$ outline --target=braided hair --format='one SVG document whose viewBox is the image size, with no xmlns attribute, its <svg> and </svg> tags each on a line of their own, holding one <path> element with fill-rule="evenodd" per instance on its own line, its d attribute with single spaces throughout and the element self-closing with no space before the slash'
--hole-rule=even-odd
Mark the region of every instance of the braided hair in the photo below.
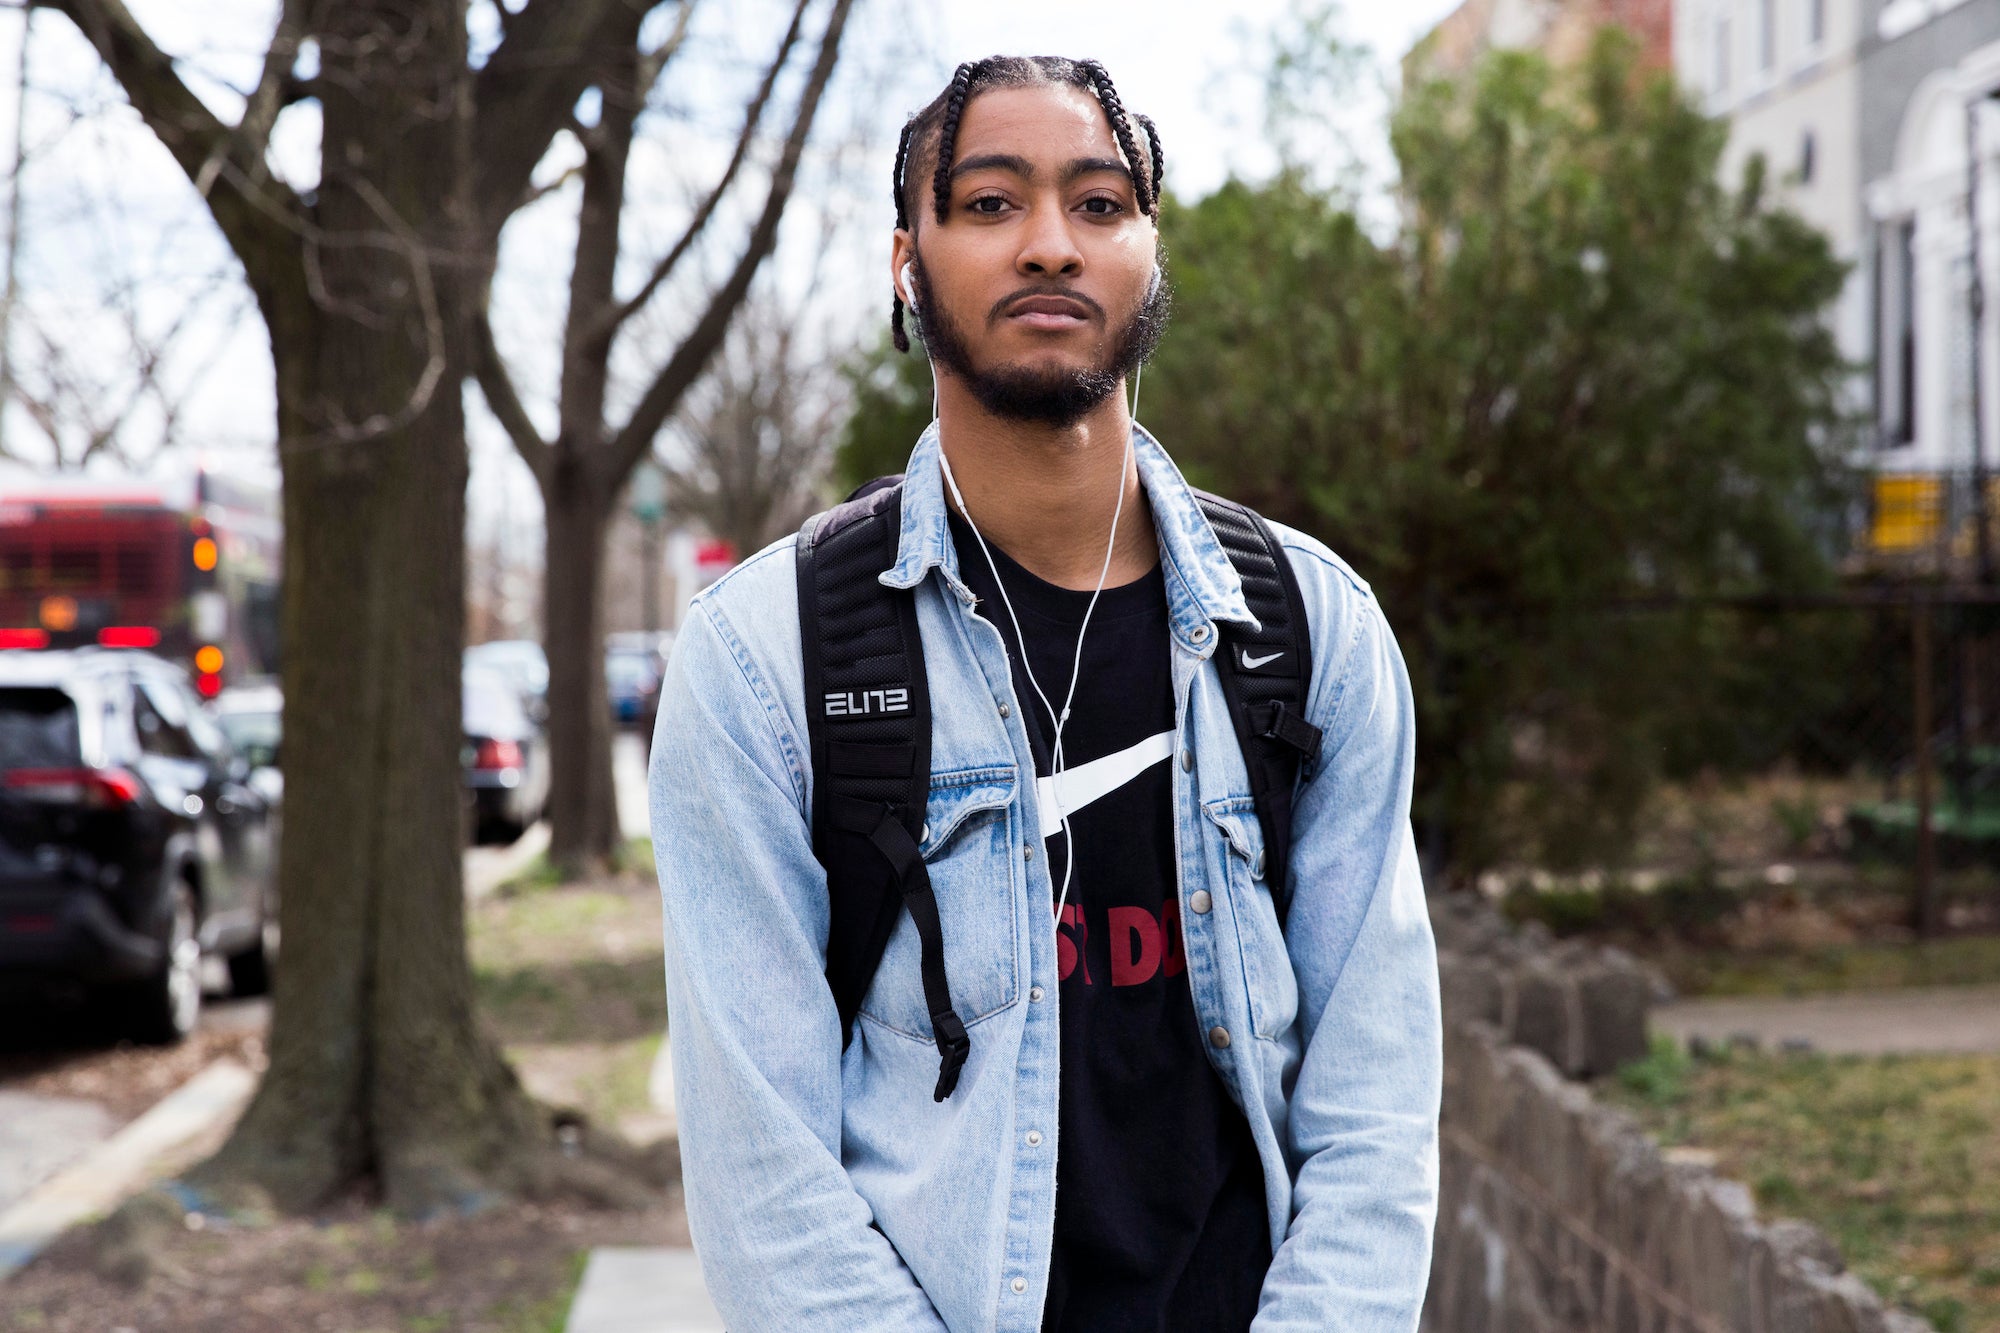
<svg viewBox="0 0 2000 1333">
<path fill-rule="evenodd" d="M 930 155 L 932 202 L 936 219 L 941 225 L 949 216 L 951 173 L 959 127 L 966 104 L 979 90 L 1065 85 L 1090 92 L 1100 104 L 1133 176 L 1134 196 L 1140 212 L 1158 221 L 1164 160 L 1158 132 L 1151 118 L 1127 113 L 1107 71 L 1097 61 L 1055 57 L 995 57 L 959 64 L 946 88 L 903 125 L 891 177 L 897 229 L 910 230 L 917 210 L 909 177 L 912 164 Z M 896 350 L 907 352 L 911 346 L 905 328 L 903 295 L 899 289 L 892 298 L 891 327 Z M 1134 130 L 1135 125 L 1145 133 L 1148 151 L 1142 157 Z"/>
</svg>

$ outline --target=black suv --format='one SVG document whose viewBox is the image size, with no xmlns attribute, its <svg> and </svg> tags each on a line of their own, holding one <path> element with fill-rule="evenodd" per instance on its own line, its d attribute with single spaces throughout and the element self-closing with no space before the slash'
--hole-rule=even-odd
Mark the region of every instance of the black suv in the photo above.
<svg viewBox="0 0 2000 1333">
<path fill-rule="evenodd" d="M 208 716 L 180 668 L 142 652 L 81 649 L 70 651 L 0 651 L 0 981 L 11 988 L 76 982 L 113 1004 L 131 1035 L 152 1042 L 174 1042 L 193 1030 L 201 1001 L 200 963 L 204 953 L 223 956 L 238 994 L 264 990 L 276 941 L 277 906 L 269 803 L 248 782 L 250 768 Z"/>
</svg>

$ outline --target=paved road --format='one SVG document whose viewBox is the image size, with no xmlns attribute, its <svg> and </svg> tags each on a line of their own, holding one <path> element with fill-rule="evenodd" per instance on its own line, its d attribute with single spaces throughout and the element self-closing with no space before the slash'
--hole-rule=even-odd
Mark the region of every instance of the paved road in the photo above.
<svg viewBox="0 0 2000 1333">
<path fill-rule="evenodd" d="M 1816 996 L 1685 1000 L 1653 1011 L 1653 1029 L 1684 1041 L 1696 1035 L 1719 1043 L 1746 1034 L 1769 1048 L 1791 1041 L 1809 1042 L 1813 1049 L 1832 1054 L 2000 1053 L 2000 986 L 1967 986 L 1835 993 Z"/>
</svg>

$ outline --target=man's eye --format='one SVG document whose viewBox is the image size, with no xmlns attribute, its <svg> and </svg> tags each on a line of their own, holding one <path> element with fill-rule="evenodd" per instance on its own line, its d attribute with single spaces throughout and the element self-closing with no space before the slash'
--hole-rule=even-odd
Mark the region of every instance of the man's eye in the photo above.
<svg viewBox="0 0 2000 1333">
<path fill-rule="evenodd" d="M 1109 216 L 1123 211 L 1123 204 L 1118 200 L 1109 196 L 1092 196 L 1082 202 L 1082 207 L 1087 211 L 1100 216 Z"/>
<path fill-rule="evenodd" d="M 968 211 L 994 216 L 1005 208 L 1007 202 L 1003 196 L 995 195 L 977 196 L 966 204 Z"/>
</svg>

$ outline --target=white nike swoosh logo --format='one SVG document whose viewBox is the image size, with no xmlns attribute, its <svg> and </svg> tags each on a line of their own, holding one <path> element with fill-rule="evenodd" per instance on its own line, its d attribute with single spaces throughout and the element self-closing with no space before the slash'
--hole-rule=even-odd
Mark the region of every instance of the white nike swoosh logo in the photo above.
<svg viewBox="0 0 2000 1333">
<path fill-rule="evenodd" d="M 1065 770 L 1056 778 L 1044 777 L 1037 779 L 1037 794 L 1042 836 L 1045 840 L 1060 831 L 1064 813 L 1072 815 L 1102 797 L 1118 789 L 1155 764 L 1172 756 L 1175 733 L 1167 730 L 1127 748 Z"/>
<path fill-rule="evenodd" d="M 1275 661 L 1284 655 L 1283 650 L 1260 657 L 1251 657 L 1246 650 L 1240 650 L 1240 660 L 1245 669 L 1256 669 Z"/>
</svg>

